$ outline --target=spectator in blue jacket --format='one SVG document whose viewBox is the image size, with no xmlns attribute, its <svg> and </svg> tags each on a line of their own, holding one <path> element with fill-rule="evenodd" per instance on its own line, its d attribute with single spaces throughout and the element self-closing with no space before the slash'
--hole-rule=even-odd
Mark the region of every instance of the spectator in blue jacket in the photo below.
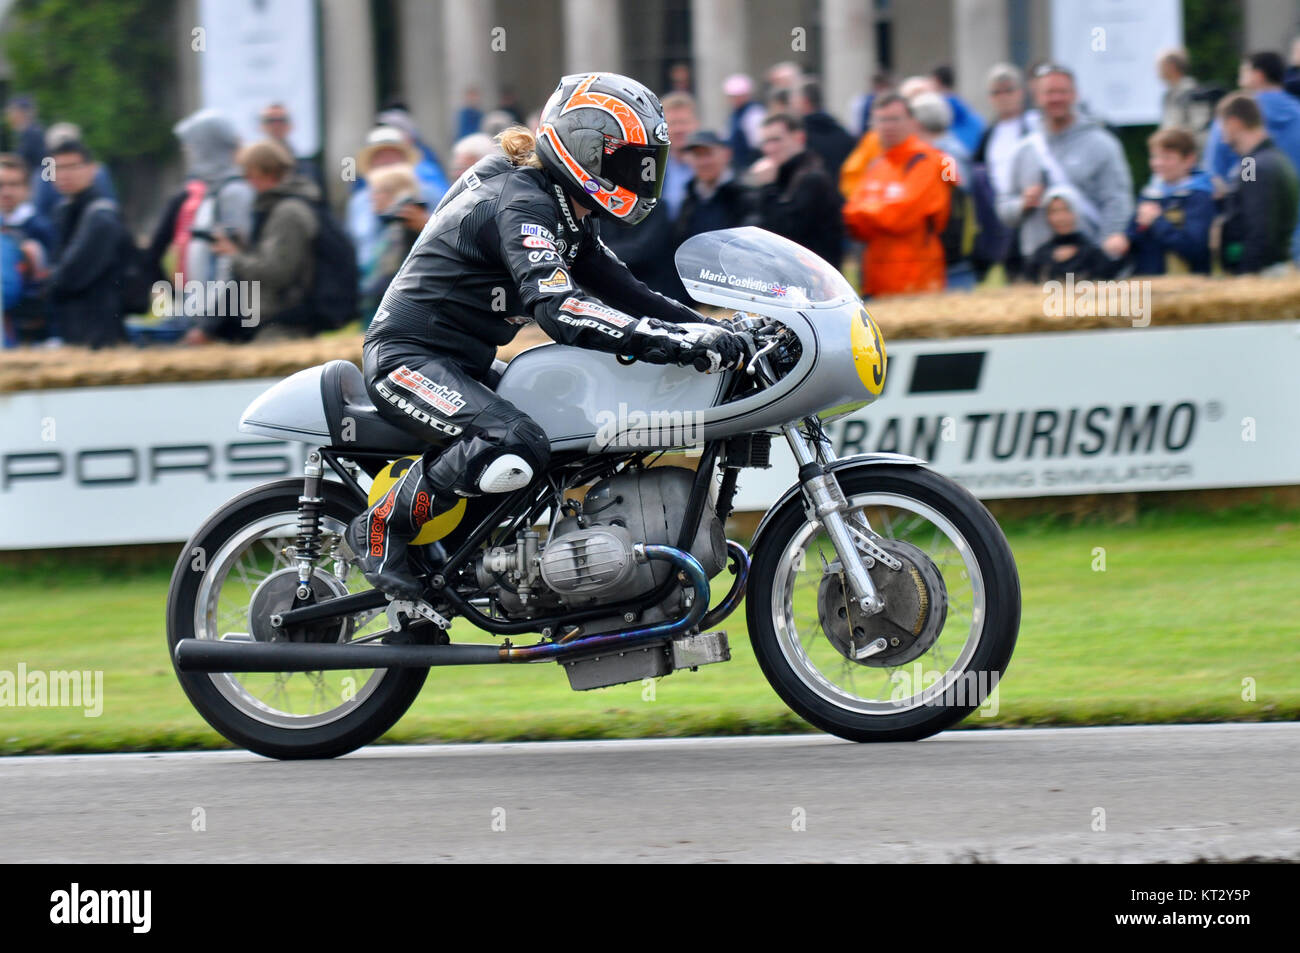
<svg viewBox="0 0 1300 953">
<path fill-rule="evenodd" d="M 1300 103 L 1283 89 L 1284 65 L 1280 54 L 1269 51 L 1251 54 L 1242 61 L 1239 73 L 1239 82 L 1243 89 L 1252 95 L 1262 112 L 1267 133 L 1273 144 L 1285 154 L 1293 167 L 1300 169 Z M 1227 183 L 1239 178 L 1234 172 L 1242 157 L 1233 151 L 1223 136 L 1221 119 L 1216 118 L 1211 126 L 1205 150 L 1205 167 L 1218 183 Z M 1296 230 L 1292 237 L 1291 248 L 1292 261 L 1300 262 L 1300 216 Z"/>
<path fill-rule="evenodd" d="M 978 113 L 956 95 L 953 88 L 954 78 L 952 67 L 946 65 L 941 65 L 934 68 L 930 75 L 938 87 L 937 91 L 944 97 L 952 110 L 953 118 L 950 130 L 963 144 L 968 154 L 973 154 L 978 147 L 984 131 L 984 122 Z"/>
<path fill-rule="evenodd" d="M 51 176 L 38 166 L 33 170 L 32 200 L 37 213 L 52 221 L 56 219 L 56 210 L 63 199 Z M 70 122 L 62 121 L 53 123 L 45 132 L 46 158 L 52 157 L 61 145 L 68 142 L 84 143 L 80 126 Z M 115 189 L 106 165 L 98 162 L 93 185 L 99 195 L 116 201 Z"/>
<path fill-rule="evenodd" d="M 29 169 L 20 154 L 0 154 L 0 276 L 3 280 L 4 346 L 43 339 L 47 332 L 46 307 L 44 299 L 44 281 L 48 275 L 55 243 L 53 224 L 37 213 L 29 199 Z"/>
<path fill-rule="evenodd" d="M 422 192 L 435 204 L 450 187 L 441 163 L 431 146 L 423 140 L 413 118 L 404 103 L 394 102 L 376 116 L 376 125 L 382 127 L 392 127 L 400 130 L 420 155 L 415 165 L 416 178 L 422 183 Z"/>
<path fill-rule="evenodd" d="M 483 115 L 480 89 L 476 86 L 470 86 L 465 89 L 462 104 L 457 112 L 454 139 L 458 141 L 479 132 Z M 452 175 L 450 180 L 455 182 L 456 176 Z"/>
<path fill-rule="evenodd" d="M 1127 231 L 1136 275 L 1146 275 L 1185 272 L 1208 274 L 1210 269 L 1209 234 L 1215 211 L 1212 183 L 1209 174 L 1196 168 L 1198 158 L 1196 136 L 1189 130 L 1175 127 L 1158 131 L 1148 139 L 1149 159 L 1153 177 L 1140 193 L 1136 211 Z"/>
<path fill-rule="evenodd" d="M 410 203 L 404 209 L 403 218 L 410 227 L 418 232 L 427 221 L 431 210 L 435 208 L 445 191 L 432 188 L 420 175 L 421 154 L 401 130 L 381 125 L 370 132 L 357 158 L 358 186 L 348 200 L 345 217 L 346 228 L 356 248 L 358 267 L 364 269 L 375 253 L 374 245 L 382 230 L 382 223 L 374 210 L 368 184 L 365 179 L 373 169 L 401 163 L 413 167 L 420 185 L 420 203 Z"/>
</svg>

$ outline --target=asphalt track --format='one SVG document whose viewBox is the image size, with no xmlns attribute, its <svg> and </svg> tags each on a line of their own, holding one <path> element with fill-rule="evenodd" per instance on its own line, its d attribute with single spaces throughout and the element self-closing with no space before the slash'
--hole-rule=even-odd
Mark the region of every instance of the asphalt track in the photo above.
<svg viewBox="0 0 1300 953">
<path fill-rule="evenodd" d="M 913 745 L 856 745 L 821 735 L 767 737 L 392 747 L 373 747 L 336 761 L 282 763 L 239 752 L 20 757 L 0 759 L 0 862 L 305 862 L 552 861 L 643 862 L 1068 861 L 1091 862 L 1234 860 L 1250 857 L 1300 859 L 1300 723 L 949 732 Z"/>
</svg>

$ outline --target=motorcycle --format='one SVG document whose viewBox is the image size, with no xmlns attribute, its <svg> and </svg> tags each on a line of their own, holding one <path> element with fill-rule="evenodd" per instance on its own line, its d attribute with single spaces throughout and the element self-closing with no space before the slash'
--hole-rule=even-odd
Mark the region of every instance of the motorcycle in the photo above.
<svg viewBox="0 0 1300 953">
<path fill-rule="evenodd" d="M 762 229 L 747 226 L 694 236 L 676 251 L 677 270 L 693 299 L 735 311 L 731 324 L 751 347 L 744 368 L 712 374 L 547 343 L 493 366 L 494 387 L 543 426 L 553 445 L 550 465 L 521 490 L 469 497 L 425 524 L 408 552 L 426 592 L 420 601 L 395 600 L 367 584 L 341 535 L 350 520 L 381 496 L 426 448 L 377 414 L 354 364 L 340 360 L 294 373 L 259 396 L 240 418 L 240 431 L 308 444 L 303 476 L 271 482 L 238 495 L 211 516 L 186 543 L 171 579 L 167 607 L 168 644 L 178 679 L 191 702 L 212 727 L 236 745 L 279 759 L 337 757 L 377 739 L 403 716 L 434 666 L 556 662 L 577 691 L 633 682 L 730 660 L 728 636 L 717 627 L 745 600 L 748 634 L 762 673 L 785 704 L 814 727 L 857 742 L 919 740 L 958 723 L 983 703 L 1007 667 L 1019 632 L 1020 594 L 1016 564 L 998 523 L 973 495 L 913 457 L 883 452 L 837 457 L 823 425 L 872 403 L 885 386 L 886 350 L 879 328 L 838 270 L 802 247 Z M 769 466 L 772 437 L 785 439 L 798 465 L 798 478 L 761 518 L 748 549 L 723 535 L 743 469 Z M 500 641 L 451 641 L 453 619 Z M 699 452 L 694 470 L 664 454 L 685 448 Z M 712 607 L 713 585 L 726 567 L 732 575 L 725 594 Z"/>
</svg>

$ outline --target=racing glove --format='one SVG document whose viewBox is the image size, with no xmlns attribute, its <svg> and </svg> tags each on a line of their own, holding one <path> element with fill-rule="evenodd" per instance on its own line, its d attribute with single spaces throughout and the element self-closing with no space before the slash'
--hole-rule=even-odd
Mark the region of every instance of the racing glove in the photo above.
<svg viewBox="0 0 1300 953">
<path fill-rule="evenodd" d="M 642 318 L 634 328 L 629 341 L 629 352 L 633 357 L 649 363 L 691 366 L 702 372 L 710 373 L 741 367 L 747 355 L 743 337 L 724 328 L 709 324 L 675 324 L 652 318 Z"/>
</svg>

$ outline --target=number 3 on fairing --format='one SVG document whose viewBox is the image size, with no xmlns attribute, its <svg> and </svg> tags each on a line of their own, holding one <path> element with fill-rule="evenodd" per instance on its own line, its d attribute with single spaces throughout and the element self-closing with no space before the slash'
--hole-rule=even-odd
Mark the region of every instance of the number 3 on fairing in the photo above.
<svg viewBox="0 0 1300 953">
<path fill-rule="evenodd" d="M 851 344 L 855 365 L 862 382 L 872 394 L 879 396 L 883 388 L 886 365 L 886 352 L 878 327 L 865 307 L 860 307 L 851 328 Z"/>
</svg>

